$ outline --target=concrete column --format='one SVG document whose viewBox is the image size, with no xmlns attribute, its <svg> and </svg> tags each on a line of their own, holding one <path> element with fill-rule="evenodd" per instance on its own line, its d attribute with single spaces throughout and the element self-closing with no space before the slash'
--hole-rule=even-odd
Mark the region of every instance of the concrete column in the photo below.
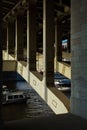
<svg viewBox="0 0 87 130">
<path fill-rule="evenodd" d="M 71 76 L 72 80 L 71 95 L 71 113 L 78 115 L 87 119 L 87 0 L 71 0 L 71 51 L 72 55 L 71 60 L 72 65 Z"/>
<path fill-rule="evenodd" d="M 67 39 L 68 37 L 68 51 L 70 54 L 71 50 L 71 46 L 70 42 L 71 42 L 70 38 L 70 34 L 69 33 Z"/>
<path fill-rule="evenodd" d="M 53 87 L 54 83 L 54 10 L 53 12 L 54 8 L 54 0 L 50 0 L 50 2 L 47 0 L 43 0 L 43 52 L 44 68 L 44 75 L 43 75 L 45 86 L 49 87 Z"/>
<path fill-rule="evenodd" d="M 31 0 L 29 2 L 29 4 L 27 12 L 27 63 L 29 67 L 30 72 L 31 71 L 35 71 L 36 69 L 36 11 L 37 13 L 36 8 L 36 2 Z"/>
<path fill-rule="evenodd" d="M 27 71 L 28 77 L 28 82 L 30 82 L 29 67 L 29 8 L 27 11 L 27 67 L 28 73 Z"/>
<path fill-rule="evenodd" d="M 56 59 L 58 61 L 62 61 L 62 29 L 61 22 L 57 20 L 55 23 L 55 49 L 56 53 L 55 51 Z"/>
<path fill-rule="evenodd" d="M 14 51 L 15 47 L 14 49 L 15 41 L 15 27 L 14 22 L 8 22 L 7 31 L 7 50 L 8 54 L 14 54 Z"/>
<path fill-rule="evenodd" d="M 3 37 L 2 35 L 3 46 L 3 50 L 7 50 L 7 28 L 6 27 L 4 28 L 3 26 L 3 32 L 2 30 Z"/>
<path fill-rule="evenodd" d="M 23 15 L 24 14 L 18 14 L 15 22 L 15 39 L 16 45 L 15 50 L 16 60 L 23 60 L 23 33 L 24 25 L 23 18 L 24 20 Z"/>
</svg>

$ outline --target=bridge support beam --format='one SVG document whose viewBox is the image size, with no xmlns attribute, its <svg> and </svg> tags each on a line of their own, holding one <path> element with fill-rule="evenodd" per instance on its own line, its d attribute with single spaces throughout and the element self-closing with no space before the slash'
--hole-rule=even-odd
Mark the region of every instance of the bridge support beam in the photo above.
<svg viewBox="0 0 87 130">
<path fill-rule="evenodd" d="M 15 26 L 13 21 L 9 22 L 8 21 L 7 32 L 7 54 L 14 54 L 14 50 L 15 40 Z"/>
<path fill-rule="evenodd" d="M 3 27 L 2 34 L 3 34 L 2 38 L 3 46 L 3 50 L 7 50 L 7 28 L 5 27 Z"/>
<path fill-rule="evenodd" d="M 16 60 L 23 60 L 23 31 L 24 27 L 23 29 L 24 25 L 23 18 L 23 14 L 19 13 L 21 14 L 18 14 L 16 19 L 15 26 L 15 31 L 16 29 L 15 34 L 15 40 L 16 44 L 15 47 L 16 45 L 15 50 L 15 56 Z"/>
<path fill-rule="evenodd" d="M 30 71 L 35 71 L 36 69 L 36 2 L 30 0 L 29 3 L 27 13 L 27 64 Z"/>
<path fill-rule="evenodd" d="M 50 0 L 50 2 L 46 0 L 43 0 L 43 51 L 44 67 L 44 75 L 43 75 L 45 86 L 49 87 L 53 87 L 54 85 L 54 11 L 53 13 L 54 5 L 54 1 L 52 0 Z"/>
<path fill-rule="evenodd" d="M 71 45 L 70 41 L 71 43 L 70 38 L 70 34 L 69 32 L 67 39 L 68 37 L 68 51 L 70 54 L 71 50 Z"/>
<path fill-rule="evenodd" d="M 71 75 L 72 79 L 71 96 L 71 112 L 74 114 L 78 115 L 82 117 L 87 118 L 87 76 L 86 78 L 87 72 L 87 0 L 80 0 L 82 1 L 76 0 L 71 0 L 71 18 L 72 22 L 71 29 L 71 49 L 72 55 L 71 60 L 72 64 L 71 68 L 72 67 Z"/>
<path fill-rule="evenodd" d="M 62 29 L 61 22 L 58 20 L 56 20 L 55 25 L 55 53 L 57 62 L 60 61 L 62 61 L 62 46 L 61 42 L 62 38 Z"/>
</svg>

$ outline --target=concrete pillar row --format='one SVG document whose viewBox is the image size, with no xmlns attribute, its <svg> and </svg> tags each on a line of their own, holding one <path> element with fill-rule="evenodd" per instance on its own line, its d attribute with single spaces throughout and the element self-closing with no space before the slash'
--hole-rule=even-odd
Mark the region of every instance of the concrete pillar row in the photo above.
<svg viewBox="0 0 87 130">
<path fill-rule="evenodd" d="M 62 61 L 62 29 L 61 22 L 58 20 L 56 20 L 55 23 L 55 52 L 56 60 L 58 61 Z"/>
<path fill-rule="evenodd" d="M 15 40 L 15 26 L 14 22 L 8 22 L 7 27 L 7 53 L 10 54 L 14 54 L 14 50 Z"/>
<path fill-rule="evenodd" d="M 36 6 L 36 2 L 30 0 L 29 3 L 27 13 L 27 64 L 30 72 L 31 71 L 35 71 L 36 69 L 36 11 L 37 13 Z"/>
<path fill-rule="evenodd" d="M 23 45 L 23 34 L 24 24 L 23 20 L 24 18 L 23 14 L 18 14 L 16 18 L 15 25 L 15 59 L 18 60 L 23 60 L 23 50 L 24 52 L 23 48 L 24 50 Z"/>
<path fill-rule="evenodd" d="M 71 77 L 72 81 L 71 90 L 71 101 L 70 99 L 71 105 L 71 113 L 75 114 L 87 119 L 87 0 L 71 0 L 71 54 L 72 52 L 71 59 Z"/>
<path fill-rule="evenodd" d="M 54 83 L 54 10 L 53 12 L 54 8 L 54 0 L 50 0 L 50 2 L 47 0 L 43 0 L 43 52 L 44 68 L 44 72 L 43 77 L 45 86 L 49 87 L 53 87 Z"/>
</svg>

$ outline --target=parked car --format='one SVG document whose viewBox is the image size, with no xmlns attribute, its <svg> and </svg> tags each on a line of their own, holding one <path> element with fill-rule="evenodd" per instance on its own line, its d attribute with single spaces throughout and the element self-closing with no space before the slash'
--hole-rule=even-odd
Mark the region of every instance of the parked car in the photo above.
<svg viewBox="0 0 87 130">
<path fill-rule="evenodd" d="M 59 89 L 57 90 L 66 91 L 70 91 L 71 89 L 71 80 L 66 77 L 63 75 L 57 72 L 58 73 L 54 73 L 54 83 L 57 88 Z"/>
</svg>

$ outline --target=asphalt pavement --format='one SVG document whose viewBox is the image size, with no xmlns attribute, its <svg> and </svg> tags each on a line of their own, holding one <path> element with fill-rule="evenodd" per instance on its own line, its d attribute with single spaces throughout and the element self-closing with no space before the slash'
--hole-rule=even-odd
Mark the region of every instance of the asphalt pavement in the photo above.
<svg viewBox="0 0 87 130">
<path fill-rule="evenodd" d="M 68 113 L 69 114 L 66 114 L 52 115 L 48 117 L 43 116 L 45 117 L 39 117 L 32 119 L 25 119 L 13 121 L 4 122 L 4 130 L 36 130 L 34 129 L 39 130 L 87 130 L 87 120 L 81 117 Z"/>
</svg>

